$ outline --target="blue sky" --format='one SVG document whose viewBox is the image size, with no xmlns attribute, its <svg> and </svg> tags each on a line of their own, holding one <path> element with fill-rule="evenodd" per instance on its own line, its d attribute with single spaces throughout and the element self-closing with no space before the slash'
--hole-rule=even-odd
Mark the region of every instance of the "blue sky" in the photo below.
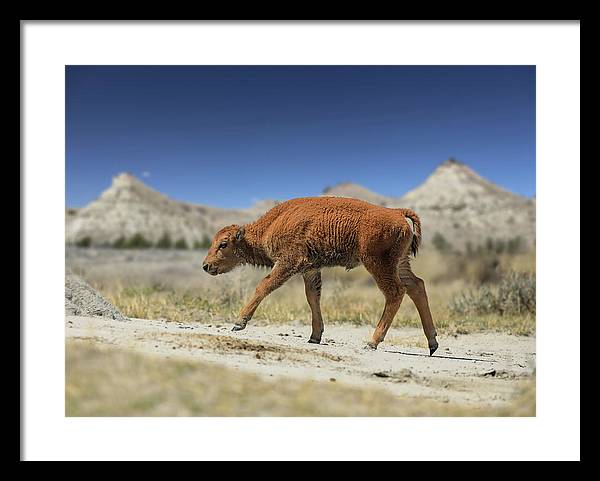
<svg viewBox="0 0 600 481">
<path fill-rule="evenodd" d="M 283 199 L 320 194 L 324 187 L 345 181 L 357 182 L 380 194 L 398 196 L 421 183 L 445 159 L 453 157 L 466 163 L 483 176 L 512 191 L 529 196 L 535 195 L 535 66 L 282 66 L 67 66 L 66 71 L 66 205 L 74 208 L 86 205 L 110 185 L 112 176 L 125 171 L 136 175 L 152 187 L 176 199 L 224 207 L 247 207 L 259 198 Z"/>
</svg>

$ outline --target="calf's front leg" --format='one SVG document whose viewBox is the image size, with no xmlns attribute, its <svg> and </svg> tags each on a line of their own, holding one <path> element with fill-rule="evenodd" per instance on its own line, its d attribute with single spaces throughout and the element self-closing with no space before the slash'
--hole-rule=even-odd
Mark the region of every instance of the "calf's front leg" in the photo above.
<svg viewBox="0 0 600 481">
<path fill-rule="evenodd" d="M 271 272 L 266 277 L 261 280 L 256 289 L 254 295 L 247 305 L 243 308 L 239 316 L 240 318 L 235 324 L 232 330 L 237 331 L 245 329 L 248 322 L 254 314 L 260 303 L 264 298 L 283 284 L 295 273 L 294 269 L 287 265 L 283 265 L 276 263 Z"/>
</svg>

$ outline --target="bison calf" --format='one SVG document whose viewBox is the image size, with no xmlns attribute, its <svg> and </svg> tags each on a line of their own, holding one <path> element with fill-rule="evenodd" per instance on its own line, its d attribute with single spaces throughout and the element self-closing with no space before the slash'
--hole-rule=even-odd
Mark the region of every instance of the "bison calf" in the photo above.
<svg viewBox="0 0 600 481">
<path fill-rule="evenodd" d="M 274 207 L 255 222 L 243 226 L 231 225 L 220 230 L 215 236 L 203 264 L 203 269 L 212 276 L 225 273 L 242 264 L 272 267 L 271 272 L 260 282 L 252 299 L 242 310 L 233 330 L 243 330 L 263 299 L 294 275 L 301 274 L 304 280 L 306 296 L 312 312 L 312 333 L 308 342 L 320 343 L 323 331 L 323 322 L 320 308 L 321 278 L 320 270 L 325 267 L 340 266 L 350 269 L 362 263 L 373 277 L 385 298 L 385 306 L 368 347 L 375 349 L 384 338 L 406 292 L 418 309 L 431 354 L 437 349 L 436 332 L 430 310 L 423 280 L 415 276 L 410 268 L 409 255 L 417 253 L 421 238 L 421 227 L 419 217 L 411 209 L 392 209 L 374 205 L 356 199 L 332 197 L 290 199 Z M 412 229 L 407 219 L 412 220 Z"/>
</svg>

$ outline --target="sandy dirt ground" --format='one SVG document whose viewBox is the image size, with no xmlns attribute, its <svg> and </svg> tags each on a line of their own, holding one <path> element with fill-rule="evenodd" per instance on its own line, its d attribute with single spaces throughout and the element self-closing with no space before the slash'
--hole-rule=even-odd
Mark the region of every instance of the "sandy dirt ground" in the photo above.
<svg viewBox="0 0 600 481">
<path fill-rule="evenodd" d="M 281 377 L 342 383 L 363 387 L 373 386 L 403 397 L 415 397 L 472 406 L 501 406 L 511 401 L 524 384 L 532 380 L 535 372 L 535 337 L 514 336 L 501 333 L 483 333 L 438 337 L 440 347 L 432 358 L 428 355 L 422 331 L 415 329 L 394 329 L 377 351 L 364 350 L 364 346 L 371 333 L 371 327 L 327 326 L 322 345 L 307 344 L 310 326 L 255 326 L 251 324 L 244 331 L 232 332 L 230 323 L 184 323 L 137 319 L 122 321 L 98 317 L 66 316 L 66 337 L 74 339 L 84 339 L 100 344 L 106 344 L 161 358 L 195 360 L 212 363 L 244 372 L 249 372 L 274 381 Z"/>
</svg>

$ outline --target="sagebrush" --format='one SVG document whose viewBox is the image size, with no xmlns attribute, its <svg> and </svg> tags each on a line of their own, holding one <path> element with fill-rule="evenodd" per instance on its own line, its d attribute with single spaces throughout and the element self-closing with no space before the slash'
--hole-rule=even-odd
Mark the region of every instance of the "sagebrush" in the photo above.
<svg viewBox="0 0 600 481">
<path fill-rule="evenodd" d="M 534 273 L 512 271 L 502 277 L 496 285 L 483 285 L 474 290 L 468 290 L 457 295 L 449 305 L 450 312 L 457 314 L 490 314 L 509 315 L 536 314 L 536 279 Z"/>
</svg>

